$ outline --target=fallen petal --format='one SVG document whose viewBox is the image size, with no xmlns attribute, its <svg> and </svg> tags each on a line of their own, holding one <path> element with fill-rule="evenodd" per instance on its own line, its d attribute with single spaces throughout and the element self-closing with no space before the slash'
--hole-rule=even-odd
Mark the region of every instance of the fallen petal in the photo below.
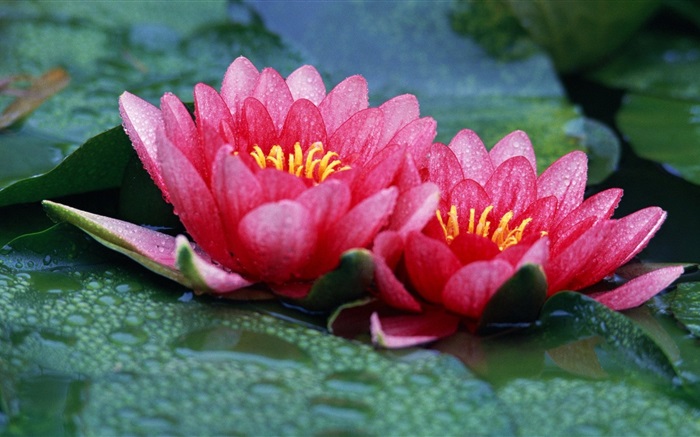
<svg viewBox="0 0 700 437">
<path fill-rule="evenodd" d="M 459 318 L 442 311 L 427 311 L 418 315 L 397 316 L 381 318 L 376 312 L 371 315 L 370 326 L 373 343 L 383 347 L 392 348 L 403 348 L 428 343 L 455 333 L 459 324 Z"/>
</svg>

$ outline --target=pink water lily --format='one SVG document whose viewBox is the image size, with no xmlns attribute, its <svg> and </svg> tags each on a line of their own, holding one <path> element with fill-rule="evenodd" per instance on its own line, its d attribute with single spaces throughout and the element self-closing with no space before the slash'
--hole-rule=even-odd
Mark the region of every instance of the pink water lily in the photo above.
<svg viewBox="0 0 700 437">
<path fill-rule="evenodd" d="M 587 156 L 582 152 L 576 151 L 563 156 L 538 176 L 534 152 L 528 136 L 519 130 L 503 138 L 489 152 L 474 131 L 462 130 L 447 146 L 438 143 L 431 147 L 424 172 L 426 179 L 440 186 L 442 197 L 434 217 L 422 232 L 412 231 L 405 235 L 389 230 L 378 234 L 373 247 L 376 264 L 377 296 L 382 303 L 405 313 L 399 315 L 378 311 L 371 315 L 371 328 L 375 342 L 390 347 L 399 347 L 428 342 L 454 333 L 462 323 L 473 328 L 478 324 L 488 304 L 497 291 L 524 266 L 537 265 L 546 279 L 546 298 L 562 290 L 586 290 L 610 277 L 644 248 L 665 219 L 666 213 L 658 207 L 649 207 L 619 219 L 611 218 L 622 195 L 621 189 L 610 189 L 584 199 L 587 174 Z M 596 300 L 615 310 L 622 310 L 640 305 L 676 280 L 683 270 L 679 265 L 653 271 L 632 279 L 610 291 L 591 293 Z"/>
<path fill-rule="evenodd" d="M 251 294 L 238 291 L 258 282 L 273 293 L 292 298 L 304 298 L 316 279 L 335 268 L 344 251 L 368 246 L 381 229 L 404 233 L 422 228 L 430 218 L 439 198 L 436 184 L 421 182 L 414 157 L 426 155 L 435 135 L 435 122 L 430 118 L 420 118 L 418 103 L 413 95 L 398 96 L 377 107 L 369 107 L 367 83 L 360 75 L 347 78 L 328 93 L 317 69 L 304 65 L 285 78 L 271 67 L 260 71 L 247 59 L 241 56 L 228 67 L 220 91 L 200 82 L 194 89 L 194 120 L 181 100 L 172 94 L 165 94 L 157 107 L 126 91 L 118 100 L 124 127 L 146 170 L 179 217 L 195 245 L 182 236 L 175 239 L 131 224 L 106 219 L 47 203 L 56 216 L 67 217 L 80 215 L 84 229 L 153 269 L 200 291 L 250 298 Z"/>
</svg>

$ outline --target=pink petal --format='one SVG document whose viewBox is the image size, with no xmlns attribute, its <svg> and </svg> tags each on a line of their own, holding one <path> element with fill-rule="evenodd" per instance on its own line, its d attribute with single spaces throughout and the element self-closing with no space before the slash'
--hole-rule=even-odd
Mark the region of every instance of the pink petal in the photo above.
<svg viewBox="0 0 700 437">
<path fill-rule="evenodd" d="M 370 318 L 370 326 L 373 344 L 389 348 L 403 348 L 431 342 L 448 336 L 456 332 L 459 324 L 459 318 L 444 312 L 435 311 L 423 313 L 419 315 L 387 317 L 381 318 L 375 311 Z"/>
<path fill-rule="evenodd" d="M 318 106 L 321 112 L 330 136 L 347 120 L 356 113 L 368 107 L 368 91 L 367 84 L 364 78 L 358 75 L 347 78 L 329 92 Z"/>
<path fill-rule="evenodd" d="M 349 209 L 351 197 L 350 189 L 343 182 L 332 180 L 327 180 L 320 184 L 305 190 L 295 200 L 307 208 L 311 213 L 321 235 L 325 234 L 326 230 L 331 229 L 337 222 Z"/>
<path fill-rule="evenodd" d="M 259 100 L 265 107 L 270 115 L 277 131 L 281 131 L 286 115 L 294 100 L 287 84 L 278 72 L 271 68 L 265 68 L 261 73 L 255 86 L 252 96 Z"/>
<path fill-rule="evenodd" d="M 619 287 L 611 291 L 597 294 L 593 296 L 596 300 L 614 310 L 623 310 L 639 306 L 667 287 L 683 273 L 683 266 L 672 266 L 656 270 L 631 280 Z"/>
<path fill-rule="evenodd" d="M 193 165 L 178 148 L 171 144 L 165 135 L 161 135 L 158 153 L 161 168 L 174 210 L 189 233 L 199 246 L 215 260 L 227 266 L 231 266 L 231 261 L 226 248 L 226 243 L 223 237 L 224 231 L 218 206 L 207 185 Z"/>
<path fill-rule="evenodd" d="M 578 235 L 576 239 L 572 241 L 565 247 L 556 249 L 552 248 L 550 252 L 550 259 L 545 268 L 546 275 L 548 283 L 548 295 L 567 289 L 577 289 L 572 286 L 572 280 L 582 272 L 595 254 L 603 249 L 603 245 L 607 245 L 606 240 L 609 236 L 612 228 L 611 222 L 600 222 Z"/>
<path fill-rule="evenodd" d="M 353 166 L 356 165 L 360 166 L 371 160 L 378 151 L 377 147 L 377 140 L 382 125 L 383 115 L 379 109 L 375 108 L 370 108 L 361 111 L 353 115 L 339 126 L 331 136 L 329 142 L 329 150 L 335 151 L 340 157 L 344 164 Z"/>
<path fill-rule="evenodd" d="M 544 171 L 537 181 L 537 197 L 541 198 L 554 195 L 558 200 L 558 207 L 557 212 L 554 218 L 554 223 L 557 223 L 583 202 L 584 193 L 587 179 L 587 157 L 585 153 L 578 151 L 574 151 L 560 158 Z"/>
<path fill-rule="evenodd" d="M 484 186 L 493 172 L 495 167 L 492 163 L 489 155 L 482 141 L 475 132 L 465 129 L 459 132 L 450 142 L 449 147 L 454 153 L 461 165 L 465 178 L 472 179 Z"/>
<path fill-rule="evenodd" d="M 435 143 L 429 148 L 428 169 L 428 180 L 436 184 L 439 188 L 445 200 L 454 186 L 465 178 L 460 163 L 452 150 L 443 144 L 439 143 Z"/>
<path fill-rule="evenodd" d="M 238 223 L 244 215 L 259 205 L 264 201 L 262 187 L 253 173 L 244 163 L 240 156 L 232 154 L 230 146 L 225 146 L 220 152 L 214 166 L 212 188 L 216 194 L 216 198 L 224 219 L 223 223 L 226 230 L 225 234 L 230 252 L 238 245 L 237 235 Z"/>
<path fill-rule="evenodd" d="M 621 198 L 623 193 L 621 189 L 612 188 L 598 193 L 590 197 L 572 211 L 559 222 L 553 229 L 551 234 L 559 239 L 559 235 L 564 234 L 571 228 L 583 221 L 592 217 L 595 218 L 594 223 L 600 220 L 606 220 L 611 217 Z"/>
<path fill-rule="evenodd" d="M 124 128 L 131 141 L 138 156 L 147 172 L 168 201 L 169 196 L 159 168 L 158 159 L 156 132 L 163 123 L 160 110 L 148 102 L 128 92 L 124 92 L 119 99 L 120 112 Z"/>
<path fill-rule="evenodd" d="M 233 126 L 233 121 L 230 111 L 221 97 L 213 88 L 203 83 L 195 85 L 194 94 L 196 123 L 203 150 L 205 163 L 211 167 L 213 163 L 219 148 L 226 143 L 221 130 L 222 125 Z"/>
<path fill-rule="evenodd" d="M 378 298 L 391 307 L 406 311 L 417 312 L 421 312 L 421 304 L 406 290 L 404 286 L 395 276 L 393 272 L 387 265 L 385 261 L 380 256 L 373 256 L 375 264 L 375 280 L 377 287 Z"/>
<path fill-rule="evenodd" d="M 431 183 L 426 183 L 420 185 L 400 194 L 391 221 L 390 229 L 396 230 L 401 234 L 405 234 L 412 231 L 420 231 L 435 214 L 439 201 L 439 190 L 437 186 Z"/>
<path fill-rule="evenodd" d="M 479 216 L 491 203 L 491 199 L 484 189 L 476 181 L 469 179 L 465 179 L 456 185 L 449 194 L 449 201 L 446 206 L 456 205 L 461 232 L 467 232 L 470 213 L 470 209 L 475 209 L 475 220 L 478 220 Z M 448 210 L 441 210 L 442 216 L 445 219 Z"/>
<path fill-rule="evenodd" d="M 517 156 L 521 156 L 527 159 L 533 171 L 537 171 L 536 159 L 534 151 L 530 140 L 526 133 L 522 131 L 514 131 L 502 139 L 488 153 L 495 169 L 504 162 L 509 159 Z"/>
<path fill-rule="evenodd" d="M 190 282 L 190 286 L 197 292 L 212 292 L 218 294 L 232 293 L 232 297 L 236 295 L 234 292 L 253 284 L 236 273 L 222 269 L 208 259 L 198 254 L 190 245 L 186 237 L 180 235 L 176 238 L 177 250 L 177 263 L 178 267 L 183 274 Z M 240 293 L 242 298 L 248 299 L 253 298 L 255 294 L 260 298 L 270 298 L 271 296 L 269 292 L 260 291 L 255 293 L 246 292 Z"/>
<path fill-rule="evenodd" d="M 415 232 L 408 235 L 404 254 L 407 272 L 412 284 L 422 297 L 433 303 L 442 303 L 442 293 L 446 283 L 450 278 L 461 266 L 460 262 L 452 252 L 447 244 Z"/>
<path fill-rule="evenodd" d="M 536 192 L 536 176 L 534 171 L 529 162 L 524 157 L 516 156 L 506 161 L 497 167 L 485 186 L 485 191 L 488 193 L 494 207 L 493 212 L 496 222 L 508 212 L 513 210 L 514 216 L 518 216 L 535 200 Z"/>
<path fill-rule="evenodd" d="M 125 254 L 140 263 L 162 275 L 169 277 L 179 282 L 175 268 L 175 237 L 127 222 L 91 213 L 46 200 L 42 204 L 51 218 L 67 222 L 79 227 L 106 246 Z M 175 276 L 169 275 L 145 264 L 150 261 L 155 266 L 163 266 Z"/>
<path fill-rule="evenodd" d="M 231 113 L 236 115 L 241 113 L 244 101 L 247 97 L 251 96 L 259 75 L 257 68 L 246 58 L 241 56 L 234 60 L 227 70 L 224 76 L 221 88 L 221 96 L 229 108 Z M 237 115 L 236 119 L 240 118 Z"/>
<path fill-rule="evenodd" d="M 316 106 L 310 100 L 302 99 L 294 102 L 288 112 L 280 138 L 279 144 L 287 155 L 294 152 L 294 145 L 298 142 L 303 150 L 307 150 L 313 143 L 320 142 L 327 148 L 326 128 L 321 114 Z"/>
<path fill-rule="evenodd" d="M 380 190 L 390 186 L 394 180 L 405 159 L 405 151 L 401 148 L 397 146 L 389 146 L 381 151 L 368 163 L 359 168 L 359 175 L 356 179 L 353 185 L 353 197 L 356 202 L 374 194 Z"/>
<path fill-rule="evenodd" d="M 205 166 L 198 134 L 196 126 L 189 112 L 182 102 L 174 95 L 170 93 L 166 93 L 161 99 L 161 110 L 165 129 L 164 131 L 173 144 L 180 149 L 183 153 L 201 174 L 205 180 L 208 180 L 209 174 L 209 167 Z"/>
<path fill-rule="evenodd" d="M 264 105 L 256 99 L 251 97 L 245 100 L 243 108 L 241 140 L 236 145 L 236 149 L 242 153 L 250 153 L 255 145 L 259 146 L 265 154 L 269 153 L 271 147 L 278 144 L 279 140 L 279 136 L 273 120 Z"/>
<path fill-rule="evenodd" d="M 404 246 L 405 246 L 403 237 L 397 231 L 381 231 L 375 238 L 372 248 L 372 252 L 383 259 L 391 269 L 395 269 L 403 254 Z"/>
<path fill-rule="evenodd" d="M 599 252 L 576 277 L 576 290 L 597 282 L 631 259 L 645 247 L 666 218 L 666 212 L 657 207 L 650 207 L 636 212 L 621 219 L 612 221 L 612 228 L 610 234 L 604 243 L 604 249 Z"/>
<path fill-rule="evenodd" d="M 274 283 L 281 283 L 293 280 L 298 272 L 308 261 L 315 246 L 317 233 L 313 220 L 309 211 L 297 202 L 286 200 L 264 204 L 250 212 L 239 223 L 238 232 L 243 251 L 241 257 L 250 271 L 256 272 L 262 281 Z"/>
<path fill-rule="evenodd" d="M 396 133 L 410 122 L 419 118 L 419 106 L 417 98 L 413 95 L 409 94 L 404 94 L 393 98 L 382 104 L 379 108 L 382 112 L 384 116 L 384 122 L 381 135 L 378 143 L 380 147 L 385 146 Z"/>
<path fill-rule="evenodd" d="M 269 168 L 257 172 L 256 176 L 262 189 L 262 197 L 265 202 L 273 202 L 285 199 L 294 199 L 308 188 L 302 179 L 285 171 L 281 171 L 276 169 Z"/>
<path fill-rule="evenodd" d="M 336 238 L 329 242 L 328 256 L 332 259 L 337 257 L 343 252 L 349 249 L 359 247 L 367 247 L 381 228 L 385 226 L 394 208 L 398 194 L 395 186 L 382 190 L 354 206 L 339 222 L 336 227 Z"/>
<path fill-rule="evenodd" d="M 405 154 L 404 161 L 396 177 L 395 182 L 396 185 L 402 192 L 410 188 L 421 184 L 422 180 L 414 158 L 411 154 Z"/>
<path fill-rule="evenodd" d="M 530 244 L 518 244 L 505 249 L 497 258 L 508 262 L 517 270 L 525 264 L 545 265 L 549 257 L 549 240 L 547 237 L 543 237 Z"/>
<path fill-rule="evenodd" d="M 314 67 L 309 65 L 305 65 L 297 69 L 287 77 L 286 82 L 295 101 L 301 99 L 307 99 L 315 105 L 319 105 L 327 93 L 322 77 Z"/>
<path fill-rule="evenodd" d="M 453 241 L 450 247 L 453 252 L 463 265 L 478 261 L 489 260 L 495 257 L 501 253 L 497 245 L 489 239 L 474 234 L 466 233 L 460 233 Z"/>
<path fill-rule="evenodd" d="M 538 199 L 529 205 L 527 209 L 517 217 L 516 215 L 511 223 L 517 226 L 528 218 L 532 219 L 524 229 L 522 241 L 532 238 L 540 238 L 542 231 L 549 232 L 552 219 L 556 211 L 557 203 L 557 199 L 553 196 Z"/>
<path fill-rule="evenodd" d="M 407 148 L 416 160 L 419 168 L 427 167 L 426 158 L 432 142 L 436 135 L 436 121 L 429 117 L 424 117 L 413 121 L 405 126 L 393 137 L 389 140 L 388 145 L 398 145 Z"/>
<path fill-rule="evenodd" d="M 489 261 L 477 261 L 461 268 L 448 280 L 443 292 L 443 301 L 446 308 L 455 312 L 474 319 L 479 318 L 489 300 L 502 284 L 512 276 L 514 269 L 509 263 L 497 259 Z"/>
</svg>

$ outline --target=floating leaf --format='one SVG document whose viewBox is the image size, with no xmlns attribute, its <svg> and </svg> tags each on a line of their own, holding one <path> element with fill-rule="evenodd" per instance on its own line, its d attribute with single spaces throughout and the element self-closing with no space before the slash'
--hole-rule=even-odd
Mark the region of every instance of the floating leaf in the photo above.
<svg viewBox="0 0 700 437">
<path fill-rule="evenodd" d="M 675 318 L 689 331 L 696 337 L 700 337 L 700 282 L 679 284 L 676 291 L 662 295 L 662 298 Z"/>
<path fill-rule="evenodd" d="M 22 74 L 38 75 L 59 64 L 73 79 L 69 86 L 37 108 L 18 130 L 4 130 L 0 135 L 0 154 L 5 158 L 0 164 L 0 206 L 121 185 L 127 155 L 116 138 L 113 151 L 111 141 L 86 147 L 86 139 L 100 137 L 100 133 L 119 124 L 118 97 L 125 89 L 156 102 L 165 91 L 176 93 L 185 101 L 192 101 L 192 88 L 199 81 L 219 87 L 222 75 L 232 60 L 243 53 L 259 65 L 272 65 L 289 72 L 300 64 L 299 58 L 280 44 L 279 39 L 254 23 L 247 25 L 237 24 L 226 18 L 227 1 L 214 1 L 201 4 L 182 2 L 166 11 L 155 4 L 141 5 L 104 2 L 91 4 L 12 2 L 3 4 L 0 16 L 0 51 L 4 59 L 0 66 L 0 78 Z M 55 168 L 73 152 L 82 154 L 60 169 Z M 6 106 L 6 97 L 0 96 L 0 106 Z"/>
<path fill-rule="evenodd" d="M 491 298 L 485 307 L 477 329 L 481 334 L 509 327 L 527 326 L 536 320 L 547 296 L 547 283 L 542 267 L 538 265 L 528 264 L 520 268 L 509 280 L 505 282 Z"/>
<path fill-rule="evenodd" d="M 560 292 L 548 299 L 543 308 L 541 317 L 543 328 L 549 331 L 554 335 L 561 326 L 565 326 L 582 338 L 593 335 L 599 335 L 611 347 L 614 354 L 619 354 L 626 363 L 632 363 L 641 370 L 670 382 L 677 376 L 673 365 L 662 349 L 639 327 L 623 315 L 610 309 L 594 300 L 580 293 L 572 292 Z"/>
<path fill-rule="evenodd" d="M 696 184 L 700 184 L 700 150 L 697 146 L 700 142 L 700 84 L 697 79 L 700 63 L 698 48 L 700 41 L 697 37 L 664 35 L 648 31 L 636 38 L 615 59 L 591 74 L 593 78 L 613 87 L 629 90 L 630 94 L 626 96 L 617 117 L 620 130 L 627 136 L 632 147 L 639 156 L 666 164 L 669 170 Z"/>
<path fill-rule="evenodd" d="M 0 430 L 21 434 L 72 432 L 95 435 L 116 434 L 317 434 L 341 432 L 379 434 L 459 434 L 466 428 L 483 435 L 511 435 L 511 426 L 507 415 L 492 416 L 500 403 L 486 383 L 475 379 L 452 359 L 431 354 L 409 361 L 386 358 L 368 347 L 249 311 L 224 300 L 177 299 L 184 289 L 143 271 L 115 263 L 110 254 L 80 234 L 63 228 L 16 239 L 10 243 L 13 253 L 1 255 L 0 274 L 4 292 L 0 294 L 0 395 L 11 408 L 3 410 L 8 420 L 0 423 Z M 31 266 L 29 262 L 49 255 L 52 261 Z"/>
<path fill-rule="evenodd" d="M 554 68 L 543 50 L 537 51 L 526 58 L 507 62 L 493 58 L 475 41 L 452 32 L 449 21 L 453 10 L 450 2 L 366 2 L 301 3 L 292 5 L 282 2 L 256 2 L 253 6 L 269 28 L 289 41 L 302 47 L 323 65 L 331 65 L 338 79 L 358 72 L 367 78 L 373 98 L 384 99 L 406 92 L 415 94 L 420 101 L 422 113 L 436 118 L 439 126 L 438 141 L 447 142 L 462 128 L 475 130 L 489 147 L 513 130 L 525 130 L 531 138 L 539 159 L 538 166 L 541 172 L 559 157 L 573 150 L 586 150 L 592 158 L 608 162 L 596 169 L 593 179 L 598 180 L 616 165 L 618 143 L 614 137 L 595 134 L 597 122 L 583 120 L 577 109 L 567 102 Z M 334 28 L 333 38 L 320 38 L 307 30 L 325 22 L 353 22 L 355 26 Z M 571 130 L 569 123 L 577 123 L 584 128 Z"/>
<path fill-rule="evenodd" d="M 0 130 L 7 128 L 28 115 L 41 105 L 43 102 L 67 86 L 70 80 L 68 73 L 64 70 L 60 68 L 55 68 L 46 72 L 40 77 L 31 79 L 29 88 L 23 90 L 11 104 L 5 108 L 0 116 Z"/>
<path fill-rule="evenodd" d="M 121 184 L 126 166 L 130 159 L 135 153 L 128 138 L 120 125 L 90 139 L 82 146 L 64 160 L 55 168 L 40 176 L 24 179 L 0 188 L 0 206 L 23 203 L 72 194 L 98 190 L 115 187 Z M 5 146 L 0 135 L 0 150 Z"/>
<path fill-rule="evenodd" d="M 298 302 L 302 307 L 311 311 L 327 312 L 335 309 L 341 305 L 358 299 L 364 296 L 372 283 L 374 276 L 374 263 L 368 250 L 356 249 L 345 252 L 341 257 L 339 266 L 334 270 L 322 276 L 315 281 L 308 296 Z"/>
<path fill-rule="evenodd" d="M 696 184 L 700 184 L 700 116 L 700 98 L 694 101 L 685 101 L 634 94 L 628 95 L 617 118 L 620 128 L 628 138 L 636 153 L 645 158 L 666 164 L 668 170 L 679 174 L 685 179 Z"/>
</svg>

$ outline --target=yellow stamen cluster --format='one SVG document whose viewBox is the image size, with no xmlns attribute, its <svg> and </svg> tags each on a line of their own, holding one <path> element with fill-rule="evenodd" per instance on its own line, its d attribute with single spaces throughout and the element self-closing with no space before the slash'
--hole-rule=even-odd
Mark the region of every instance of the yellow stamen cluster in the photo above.
<svg viewBox="0 0 700 437">
<path fill-rule="evenodd" d="M 489 213 L 494 209 L 492 205 L 484 209 L 477 222 L 475 209 L 471 208 L 469 212 L 469 221 L 465 232 L 489 238 L 496 244 L 501 251 L 520 242 L 525 228 L 532 220 L 532 218 L 527 218 L 520 223 L 517 227 L 511 229 L 509 223 L 514 214 L 512 210 L 504 214 L 495 230 L 490 234 L 491 222 L 487 220 Z M 460 230 L 457 210 L 456 206 L 452 205 L 447 215 L 447 219 L 445 222 L 439 209 L 436 211 L 436 215 L 445 235 L 446 242 L 449 244 L 460 234 Z"/>
<path fill-rule="evenodd" d="M 280 145 L 274 145 L 266 156 L 262 149 L 257 145 L 254 146 L 251 155 L 261 168 L 275 168 L 282 171 L 287 171 L 291 174 L 300 177 L 305 177 L 313 180 L 317 183 L 324 181 L 329 175 L 335 172 L 350 169 L 349 165 L 343 166 L 338 154 L 334 152 L 325 152 L 321 142 L 316 142 L 311 145 L 305 153 L 302 151 L 300 143 L 298 141 L 294 146 L 294 153 L 289 153 L 286 157 Z"/>
</svg>

